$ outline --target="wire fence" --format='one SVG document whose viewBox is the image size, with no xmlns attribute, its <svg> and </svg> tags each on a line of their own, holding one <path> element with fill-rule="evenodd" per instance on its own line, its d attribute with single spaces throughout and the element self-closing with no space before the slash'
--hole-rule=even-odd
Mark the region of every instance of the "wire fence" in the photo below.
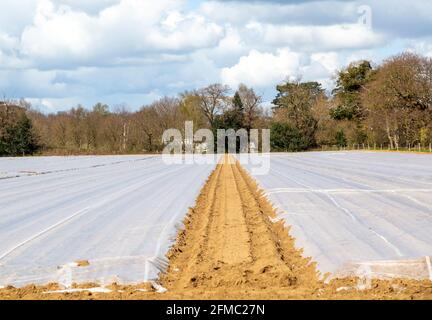
<svg viewBox="0 0 432 320">
<path fill-rule="evenodd" d="M 321 148 L 322 151 L 351 151 L 355 150 L 374 151 L 390 151 L 409 152 L 432 153 L 432 143 L 426 145 L 420 144 L 410 144 L 402 146 L 392 146 L 391 144 L 365 143 L 360 144 L 348 144 L 344 146 L 336 145 L 322 145 Z"/>
</svg>

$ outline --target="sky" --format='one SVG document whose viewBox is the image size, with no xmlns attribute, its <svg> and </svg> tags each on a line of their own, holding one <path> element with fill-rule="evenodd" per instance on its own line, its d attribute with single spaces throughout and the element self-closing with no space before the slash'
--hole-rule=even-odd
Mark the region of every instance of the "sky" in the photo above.
<svg viewBox="0 0 432 320">
<path fill-rule="evenodd" d="M 351 1 L 277 0 L 257 1 L 157 0 L 0 0 L 0 99 L 26 99 L 43 112 L 54 112 L 68 109 L 80 104 L 90 109 L 96 102 L 103 102 L 113 107 L 124 106 L 133 111 L 165 95 L 174 96 L 182 91 L 196 89 L 218 82 L 226 84 L 235 89 L 241 82 L 253 88 L 268 102 L 275 96 L 275 85 L 288 79 L 317 80 L 330 90 L 333 86 L 336 72 L 352 61 L 368 59 L 378 63 L 391 56 L 408 50 L 432 57 L 432 0 L 373 0 Z"/>
</svg>

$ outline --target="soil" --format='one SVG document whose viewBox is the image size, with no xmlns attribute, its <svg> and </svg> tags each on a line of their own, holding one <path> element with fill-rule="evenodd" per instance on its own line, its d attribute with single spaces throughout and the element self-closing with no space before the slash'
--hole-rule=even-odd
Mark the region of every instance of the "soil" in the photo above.
<svg viewBox="0 0 432 320">
<path fill-rule="evenodd" d="M 329 284 L 324 282 L 317 271 L 315 263 L 309 258 L 303 256 L 302 250 L 295 247 L 295 241 L 289 234 L 289 228 L 276 218 L 275 211 L 255 182 L 238 163 L 227 155 L 209 177 L 196 202 L 195 207 L 191 209 L 184 221 L 184 229 L 178 234 L 176 243 L 168 254 L 169 266 L 166 272 L 161 275 L 158 283 L 168 291 L 162 293 L 156 292 L 149 283 L 125 286 L 114 284 L 107 288 L 113 291 L 106 293 L 96 293 L 85 290 L 98 285 L 74 285 L 84 290 L 78 292 L 55 293 L 60 289 L 55 283 L 45 286 L 29 286 L 22 288 L 8 287 L 0 290 L 0 299 L 248 299 L 432 299 L 432 282 L 397 279 L 389 281 L 374 280 L 365 289 L 358 286 L 364 284 L 362 280 L 353 278 L 332 280 Z"/>
<path fill-rule="evenodd" d="M 85 260 L 80 260 L 76 261 L 77 266 L 80 267 L 85 267 L 90 265 L 89 261 Z"/>
</svg>

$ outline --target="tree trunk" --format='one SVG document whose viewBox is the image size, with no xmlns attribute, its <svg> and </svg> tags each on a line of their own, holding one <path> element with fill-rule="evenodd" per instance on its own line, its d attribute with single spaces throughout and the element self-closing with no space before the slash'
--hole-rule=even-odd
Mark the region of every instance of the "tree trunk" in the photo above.
<svg viewBox="0 0 432 320">
<path fill-rule="evenodd" d="M 385 120 L 386 126 L 386 131 L 387 135 L 390 145 L 391 149 L 395 148 L 394 147 L 393 140 L 390 129 L 388 117 L 386 116 Z"/>
<path fill-rule="evenodd" d="M 125 122 L 123 125 L 123 139 L 122 148 L 124 152 L 126 150 L 127 138 L 127 125 Z"/>
<path fill-rule="evenodd" d="M 394 144 L 396 149 L 399 149 L 399 138 L 397 134 L 394 134 L 393 138 Z"/>
</svg>

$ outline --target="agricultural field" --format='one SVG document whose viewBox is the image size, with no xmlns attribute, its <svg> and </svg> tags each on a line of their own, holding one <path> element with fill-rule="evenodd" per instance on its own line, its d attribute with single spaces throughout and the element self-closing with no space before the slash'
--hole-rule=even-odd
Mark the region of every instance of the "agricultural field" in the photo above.
<svg viewBox="0 0 432 320">
<path fill-rule="evenodd" d="M 149 300 L 138 305 L 139 311 L 158 313 L 151 318 L 221 318 L 225 316 L 293 314 L 292 303 L 271 303 L 266 300 L 432 300 L 432 35 L 432 1 L 284 0 L 98 0 L 92 1 L 46 0 L 0 1 L 0 305 L 6 300 Z M 325 306 L 306 308 L 302 301 L 299 312 L 325 312 Z M 382 306 L 389 310 L 401 315 L 398 308 Z"/>
<path fill-rule="evenodd" d="M 431 216 L 432 170 L 429 156 L 394 153 L 338 152 L 271 154 L 269 174 L 252 176 L 252 164 L 242 164 L 229 155 L 212 164 L 165 164 L 161 156 L 55 157 L 0 159 L 0 166 L 3 176 L 0 180 L 0 280 L 0 298 L 88 298 L 88 290 L 93 290 L 96 298 L 178 299 L 191 298 L 344 298 L 431 298 L 432 290 L 428 280 L 432 272 L 427 262 L 432 250 L 432 220 Z M 366 263 L 369 267 L 371 278 L 378 282 L 371 291 L 356 291 L 356 270 Z"/>
<path fill-rule="evenodd" d="M 156 279 L 160 270 L 166 263 L 165 256 L 189 207 L 193 205 L 196 197 L 212 169 L 213 165 L 165 165 L 160 156 L 100 156 L 96 157 L 64 157 L 0 158 L 0 169 L 2 176 L 0 182 L 0 285 L 11 285 L 42 284 L 53 282 L 139 282 Z M 84 260 L 91 264 L 86 268 L 77 268 L 73 262 Z"/>
<path fill-rule="evenodd" d="M 355 268 L 368 261 L 372 267 L 388 261 L 388 269 L 396 276 L 417 276 L 430 277 L 429 270 L 406 270 L 405 266 L 414 262 L 410 259 L 420 259 L 425 266 L 425 256 L 432 255 L 432 160 L 430 155 L 378 152 L 313 152 L 293 154 L 272 154 L 269 174 L 255 177 L 278 212 L 278 216 L 289 225 L 298 247 L 304 248 L 305 255 L 313 257 L 321 273 L 346 274 L 348 268 Z M 385 271 L 376 269 L 377 275 L 382 275 Z"/>
</svg>

